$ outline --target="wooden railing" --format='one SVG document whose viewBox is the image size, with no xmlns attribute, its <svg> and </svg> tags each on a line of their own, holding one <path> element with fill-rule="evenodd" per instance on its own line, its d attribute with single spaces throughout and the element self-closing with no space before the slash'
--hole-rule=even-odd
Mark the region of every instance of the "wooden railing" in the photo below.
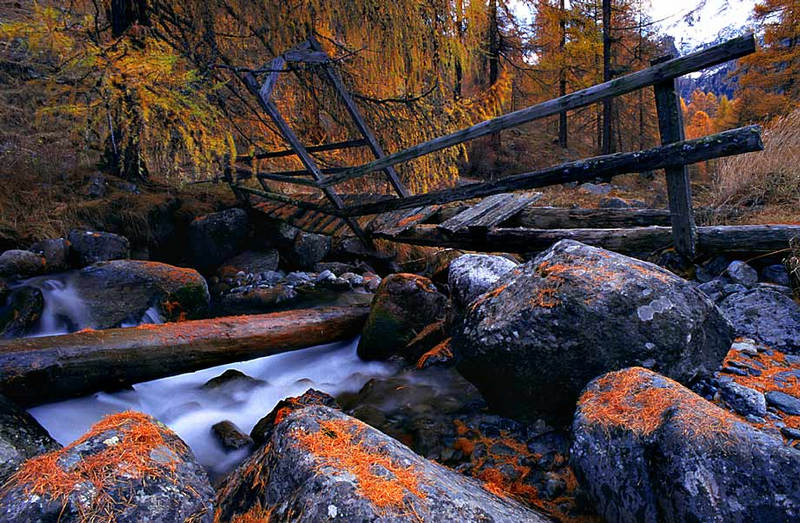
<svg viewBox="0 0 800 523">
<path fill-rule="evenodd" d="M 368 244 L 369 240 L 353 217 L 431 204 L 451 202 L 519 190 L 664 168 L 666 173 L 674 243 L 677 250 L 688 256 L 694 255 L 696 238 L 687 165 L 720 157 L 761 150 L 760 129 L 754 126 L 737 129 L 694 140 L 684 140 L 681 104 L 675 88 L 675 78 L 751 54 L 755 51 L 755 38 L 749 34 L 682 57 L 667 57 L 654 61 L 650 67 L 570 94 L 503 115 L 388 155 L 383 152 L 329 60 L 320 59 L 324 52 L 313 38 L 272 61 L 268 78 L 260 85 L 252 72 L 241 77 L 292 149 L 238 157 L 239 161 L 296 155 L 304 165 L 305 171 L 261 173 L 239 168 L 231 170 L 225 174 L 234 191 L 285 202 L 292 199 L 269 190 L 264 179 L 312 187 L 321 190 L 331 203 L 331 207 L 312 207 L 346 219 L 356 234 Z M 495 182 L 479 183 L 411 196 L 394 170 L 394 166 L 464 142 L 547 117 L 586 106 L 653 85 L 662 145 L 649 150 L 594 157 L 533 172 L 514 175 Z M 281 70 L 293 62 L 305 62 L 317 64 L 338 93 L 363 138 L 305 148 L 269 98 Z M 346 206 L 334 189 L 335 185 L 364 176 L 382 170 L 398 196 L 374 203 Z M 363 146 L 369 147 L 377 158 L 360 166 L 320 169 L 311 153 Z M 263 191 L 235 184 L 234 173 L 239 178 L 255 177 L 261 184 Z"/>
</svg>

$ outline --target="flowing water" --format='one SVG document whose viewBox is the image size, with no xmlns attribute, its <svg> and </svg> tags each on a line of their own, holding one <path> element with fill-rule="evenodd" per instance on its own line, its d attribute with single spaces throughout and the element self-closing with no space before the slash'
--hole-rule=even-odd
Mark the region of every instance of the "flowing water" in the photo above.
<svg viewBox="0 0 800 523">
<path fill-rule="evenodd" d="M 211 433 L 211 426 L 219 421 L 230 420 L 246 433 L 282 399 L 301 394 L 311 387 L 335 396 L 345 392 L 357 392 L 370 378 L 394 374 L 398 370 L 392 364 L 362 361 L 356 354 L 357 339 L 342 343 L 329 344 L 243 362 L 229 364 L 134 385 L 132 389 L 109 393 L 97 393 L 89 396 L 38 406 L 29 411 L 59 443 L 66 445 L 78 438 L 105 415 L 128 410 L 134 410 L 150 414 L 174 430 L 192 449 L 199 461 L 217 478 L 226 473 L 245 457 L 247 449 L 227 453 Z M 81 298 L 70 283 L 70 273 L 30 279 L 20 284 L 40 288 L 45 302 L 42 317 L 32 336 L 56 335 L 76 331 L 91 325 Z M 235 369 L 263 382 L 251 385 L 234 382 L 214 388 L 201 387 L 210 379 L 218 376 L 228 369 Z M 142 323 L 162 323 L 154 308 L 143 314 Z M 136 326 L 133 322 L 122 326 Z"/>
</svg>

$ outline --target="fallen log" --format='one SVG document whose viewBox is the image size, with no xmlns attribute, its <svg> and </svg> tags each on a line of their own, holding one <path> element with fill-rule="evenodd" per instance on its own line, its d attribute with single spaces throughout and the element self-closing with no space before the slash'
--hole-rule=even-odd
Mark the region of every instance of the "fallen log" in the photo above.
<svg viewBox="0 0 800 523">
<path fill-rule="evenodd" d="M 359 333 L 368 314 L 368 306 L 347 306 L 289 311 L 269 314 L 231 317 L 95 331 L 89 330 L 58 336 L 19 339 L 0 342 L 0 393 L 24 407 L 75 397 L 103 390 L 115 390 L 137 383 L 224 364 L 277 354 L 354 337 Z"/>
<path fill-rule="evenodd" d="M 671 227 L 658 226 L 631 228 L 587 229 L 558 229 L 496 228 L 480 234 L 467 230 L 449 232 L 428 224 L 411 227 L 401 234 L 392 236 L 376 233 L 374 237 L 388 239 L 396 242 L 420 245 L 446 247 L 485 252 L 507 252 L 526 253 L 542 251 L 561 239 L 571 239 L 591 245 L 626 254 L 650 253 L 672 246 Z M 743 226 L 714 226 L 698 227 L 698 253 L 709 254 L 736 253 L 758 254 L 772 252 L 788 248 L 791 238 L 800 238 L 800 225 L 747 225 Z"/>
</svg>

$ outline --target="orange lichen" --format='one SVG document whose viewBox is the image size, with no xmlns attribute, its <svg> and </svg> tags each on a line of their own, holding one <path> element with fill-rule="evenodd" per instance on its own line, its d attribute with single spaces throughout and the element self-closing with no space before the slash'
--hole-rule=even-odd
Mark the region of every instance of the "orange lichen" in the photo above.
<svg viewBox="0 0 800 523">
<path fill-rule="evenodd" d="M 424 218 L 424 214 L 414 214 L 403 219 L 397 222 L 397 227 L 403 227 L 414 223 Z"/>
<path fill-rule="evenodd" d="M 359 493 L 379 508 L 384 509 L 390 507 L 399 508 L 403 507 L 406 496 L 410 494 L 418 498 L 426 498 L 426 494 L 420 489 L 417 472 L 413 466 L 404 467 L 396 463 L 387 455 L 378 450 L 368 449 L 360 441 L 366 425 L 353 420 L 328 420 L 320 422 L 320 430 L 308 433 L 302 430 L 296 430 L 295 434 L 298 443 L 318 459 L 320 467 L 331 466 L 352 474 L 356 479 Z M 381 473 L 379 469 L 385 469 L 390 474 Z"/>
<path fill-rule="evenodd" d="M 132 479 L 169 477 L 175 472 L 176 460 L 173 453 L 162 453 L 165 459 L 156 461 L 150 454 L 159 447 L 169 448 L 159 428 L 149 416 L 140 413 L 128 411 L 108 416 L 96 424 L 82 437 L 66 447 L 28 460 L 10 479 L 8 485 L 13 484 L 23 485 L 28 494 L 45 495 L 66 503 L 69 495 L 83 483 L 90 482 L 94 487 L 94 495 L 91 505 L 92 514 L 83 514 L 88 519 L 95 521 L 107 519 L 97 519 L 100 514 L 113 521 L 113 501 L 104 490 L 121 480 L 126 481 Z M 77 446 L 108 431 L 117 431 L 114 441 L 106 442 L 106 448 L 95 454 L 85 456 L 74 466 L 65 470 L 59 463 L 60 459 Z"/>
<path fill-rule="evenodd" d="M 455 420 L 456 431 L 459 437 L 454 440 L 453 448 L 462 452 L 471 462 L 474 477 L 482 481 L 485 489 L 495 495 L 503 497 L 510 497 L 551 514 L 556 514 L 558 520 L 579 523 L 593 523 L 602 521 L 599 517 L 592 515 L 574 515 L 576 503 L 575 494 L 578 484 L 571 469 L 566 464 L 566 457 L 558 454 L 552 464 L 560 469 L 549 473 L 563 480 L 565 487 L 564 495 L 552 500 L 542 499 L 535 487 L 527 482 L 532 472 L 531 463 L 537 462 L 542 456 L 529 450 L 526 444 L 513 438 L 505 431 L 500 431 L 499 437 L 488 437 L 476 429 L 469 428 L 460 420 Z M 510 449 L 512 451 L 496 452 L 497 445 Z M 485 452 L 475 453 L 478 444 L 484 448 Z"/>
<path fill-rule="evenodd" d="M 556 286 L 553 288 L 544 288 L 538 289 L 534 296 L 530 301 L 531 306 L 546 308 L 553 308 L 561 304 L 561 300 L 557 295 L 558 290 Z"/>
<path fill-rule="evenodd" d="M 507 283 L 497 287 L 490 291 L 482 295 L 474 301 L 470 309 L 472 311 L 476 310 L 482 303 L 486 301 L 494 298 L 500 295 L 504 291 L 509 287 L 509 283 Z"/>
<path fill-rule="evenodd" d="M 229 523 L 264 523 L 268 522 L 275 507 L 265 508 L 259 503 L 255 503 L 246 513 L 234 515 L 231 519 Z"/>
<path fill-rule="evenodd" d="M 427 361 L 431 358 L 439 358 L 448 359 L 453 358 L 453 353 L 451 347 L 452 338 L 447 338 L 447 339 L 438 344 L 420 357 L 416 365 L 418 369 L 423 369 Z"/>
<path fill-rule="evenodd" d="M 738 350 L 731 350 L 723 361 L 723 367 L 734 367 L 738 365 L 748 366 L 756 369 L 761 373 L 758 375 L 748 374 L 747 376 L 729 375 L 733 380 L 743 386 L 765 393 L 772 391 L 778 391 L 800 398 L 800 363 L 790 363 L 782 352 L 774 349 L 768 349 L 769 353 L 760 350 L 756 355 L 746 356 Z M 770 427 L 777 428 L 776 423 L 781 422 L 791 428 L 800 429 L 800 416 L 782 413 L 781 419 L 768 418 L 764 423 L 754 424 L 760 428 Z M 737 342 L 744 341 L 738 338 Z"/>
<path fill-rule="evenodd" d="M 588 420 L 607 430 L 618 428 L 631 431 L 642 436 L 648 436 L 660 428 L 668 414 L 672 414 L 684 429 L 686 437 L 704 437 L 718 443 L 738 418 L 726 411 L 719 408 L 670 379 L 641 368 L 630 368 L 607 374 L 598 380 L 596 384 L 582 395 L 579 401 L 580 412 Z M 652 380 L 655 376 L 667 383 L 666 387 L 654 386 Z"/>
<path fill-rule="evenodd" d="M 287 416 L 293 412 L 294 408 L 290 407 L 282 407 L 276 411 L 275 417 L 273 425 L 277 425 L 283 421 Z"/>
</svg>

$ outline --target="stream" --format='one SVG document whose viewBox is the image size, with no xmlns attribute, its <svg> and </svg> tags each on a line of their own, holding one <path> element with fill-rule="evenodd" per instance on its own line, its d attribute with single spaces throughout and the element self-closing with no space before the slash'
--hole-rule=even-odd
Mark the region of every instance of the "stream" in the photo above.
<svg viewBox="0 0 800 523">
<path fill-rule="evenodd" d="M 334 396 L 349 392 L 357 392 L 371 378 L 393 375 L 399 371 L 398 366 L 386 363 L 362 361 L 356 354 L 356 339 L 211 368 L 137 384 L 130 389 L 109 393 L 102 392 L 79 398 L 37 406 L 28 411 L 61 445 L 67 445 L 81 436 L 95 423 L 108 414 L 131 410 L 147 413 L 170 427 L 188 444 L 201 464 L 207 468 L 214 479 L 230 471 L 248 454 L 249 450 L 226 451 L 211 432 L 211 425 L 224 420 L 230 420 L 246 433 L 282 399 L 301 394 L 311 387 Z M 41 289 L 45 303 L 42 316 L 32 336 L 59 335 L 89 327 L 91 319 L 87 317 L 83 301 L 70 283 L 70 273 L 30 279 L 21 283 Z M 230 369 L 235 369 L 261 382 L 235 380 L 216 387 L 203 387 L 209 380 Z M 156 311 L 147 310 L 140 323 L 163 323 Z"/>
</svg>

